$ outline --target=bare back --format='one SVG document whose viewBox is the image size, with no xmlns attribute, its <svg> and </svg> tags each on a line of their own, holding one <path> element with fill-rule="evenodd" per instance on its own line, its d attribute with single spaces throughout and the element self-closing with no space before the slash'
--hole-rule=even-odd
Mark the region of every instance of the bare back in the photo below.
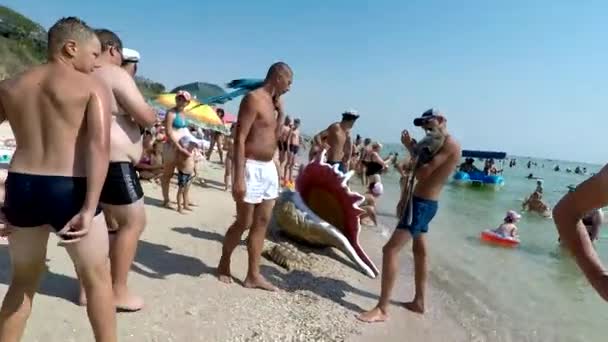
<svg viewBox="0 0 608 342">
<path fill-rule="evenodd" d="M 327 161 L 342 161 L 344 157 L 344 149 L 347 138 L 347 134 L 343 128 L 341 127 L 339 123 L 333 123 L 327 130 L 328 133 L 327 138 L 327 144 L 329 145 L 329 149 L 327 152 Z"/>
<path fill-rule="evenodd" d="M 143 153 L 142 136 L 139 124 L 121 107 L 118 97 L 122 94 L 123 97 L 133 98 L 141 102 L 145 102 L 142 96 L 131 77 L 121 68 L 114 65 L 109 64 L 103 66 L 95 71 L 94 75 L 99 78 L 112 94 L 111 98 L 112 114 L 110 146 L 110 161 L 128 161 L 136 164 L 140 159 Z"/>
<path fill-rule="evenodd" d="M 414 194 L 421 198 L 432 200 L 437 200 L 448 178 L 452 173 L 460 161 L 461 153 L 459 144 L 450 136 L 448 136 L 443 146 L 431 161 L 417 170 L 417 174 L 418 182 L 415 187 Z M 424 173 L 426 170 L 428 174 L 418 178 L 418 173 Z"/>
<path fill-rule="evenodd" d="M 89 101 L 99 87 L 98 82 L 90 76 L 60 65 L 45 64 L 34 68 L 14 78 L 0 83 L 0 97 L 4 114 L 9 122 L 15 136 L 17 147 L 10 165 L 11 171 L 45 175 L 76 176 L 86 176 L 86 134 L 85 115 Z"/>
<path fill-rule="evenodd" d="M 245 158 L 261 161 L 269 161 L 273 159 L 277 144 L 278 139 L 277 134 L 277 116 L 275 112 L 275 106 L 271 98 L 263 89 L 259 89 L 247 95 L 252 106 L 251 110 L 255 112 L 255 116 L 248 134 L 245 140 Z"/>
</svg>

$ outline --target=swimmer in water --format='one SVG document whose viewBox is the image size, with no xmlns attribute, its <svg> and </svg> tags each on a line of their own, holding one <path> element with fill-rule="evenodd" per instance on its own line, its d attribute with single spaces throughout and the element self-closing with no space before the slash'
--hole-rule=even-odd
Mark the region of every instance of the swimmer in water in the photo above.
<svg viewBox="0 0 608 342">
<path fill-rule="evenodd" d="M 96 69 L 102 46 L 94 32 L 87 24 L 75 17 L 58 20 L 48 31 L 48 62 L 0 83 L 0 123 L 8 119 L 18 146 L 11 160 L 5 185 L 6 189 L 5 201 L 2 210 L 2 221 L 8 224 L 3 234 L 8 234 L 11 271 L 10 283 L 0 310 L 0 341 L 20 341 L 31 313 L 35 293 L 46 270 L 46 256 L 49 234 L 52 230 L 58 234 L 75 267 L 90 298 L 87 304 L 87 312 L 96 341 L 117 342 L 116 323 L 116 308 L 112 292 L 112 280 L 107 263 L 109 245 L 107 228 L 98 205 L 110 158 L 111 95 L 109 89 L 91 74 Z M 56 318 L 52 310 L 46 314 L 47 321 Z M 130 76 L 121 70 L 131 80 Z"/>
<path fill-rule="evenodd" d="M 493 232 L 505 238 L 512 238 L 517 239 L 519 238 L 518 233 L 518 229 L 515 224 L 521 219 L 521 215 L 516 212 L 510 209 L 506 214 L 504 221 L 500 226 L 493 230 Z"/>
<path fill-rule="evenodd" d="M 539 214 L 544 217 L 551 217 L 551 212 L 549 207 L 542 199 L 542 193 L 538 192 L 539 191 L 534 191 L 529 198 L 524 201 L 522 205 L 522 210 L 526 211 L 535 212 Z"/>
</svg>

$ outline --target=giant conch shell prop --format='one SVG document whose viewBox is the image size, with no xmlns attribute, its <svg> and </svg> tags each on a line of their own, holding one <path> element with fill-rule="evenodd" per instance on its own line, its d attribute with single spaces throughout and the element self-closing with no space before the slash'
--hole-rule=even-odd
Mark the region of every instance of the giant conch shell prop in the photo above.
<svg viewBox="0 0 608 342">
<path fill-rule="evenodd" d="M 358 267 L 363 273 L 373 278 L 379 274 L 378 269 L 364 251 L 359 242 L 360 225 L 359 216 L 363 211 L 359 206 L 365 198 L 359 194 L 351 191 L 347 184 L 349 178 L 353 175 L 352 171 L 345 174 L 338 170 L 337 165 L 333 167 L 323 161 L 325 157 L 325 150 L 319 157 L 307 165 L 301 172 L 296 181 L 296 192 L 285 190 L 275 207 L 274 215 L 278 228 L 290 237 L 313 245 L 336 247 L 348 256 Z"/>
</svg>

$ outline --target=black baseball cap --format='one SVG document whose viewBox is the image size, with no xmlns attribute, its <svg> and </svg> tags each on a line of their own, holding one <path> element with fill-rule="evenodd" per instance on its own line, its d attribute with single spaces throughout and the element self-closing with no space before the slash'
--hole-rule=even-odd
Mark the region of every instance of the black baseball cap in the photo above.
<svg viewBox="0 0 608 342">
<path fill-rule="evenodd" d="M 414 125 L 419 127 L 425 125 L 429 120 L 437 117 L 441 115 L 439 111 L 433 108 L 426 110 L 419 118 L 414 119 L 413 123 Z"/>
</svg>

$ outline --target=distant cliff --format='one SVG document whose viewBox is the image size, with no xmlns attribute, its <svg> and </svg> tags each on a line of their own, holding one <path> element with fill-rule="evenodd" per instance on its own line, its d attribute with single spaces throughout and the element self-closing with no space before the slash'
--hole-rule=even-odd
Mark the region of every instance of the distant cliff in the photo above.
<svg viewBox="0 0 608 342">
<path fill-rule="evenodd" d="M 24 70 L 33 65 L 44 63 L 46 59 L 47 35 L 47 31 L 39 24 L 31 20 L 19 13 L 5 6 L 0 6 L 0 80 L 10 77 Z M 163 84 L 150 80 L 144 77 L 137 77 L 136 81 L 144 96 L 148 97 L 152 97 L 166 90 Z"/>
</svg>

